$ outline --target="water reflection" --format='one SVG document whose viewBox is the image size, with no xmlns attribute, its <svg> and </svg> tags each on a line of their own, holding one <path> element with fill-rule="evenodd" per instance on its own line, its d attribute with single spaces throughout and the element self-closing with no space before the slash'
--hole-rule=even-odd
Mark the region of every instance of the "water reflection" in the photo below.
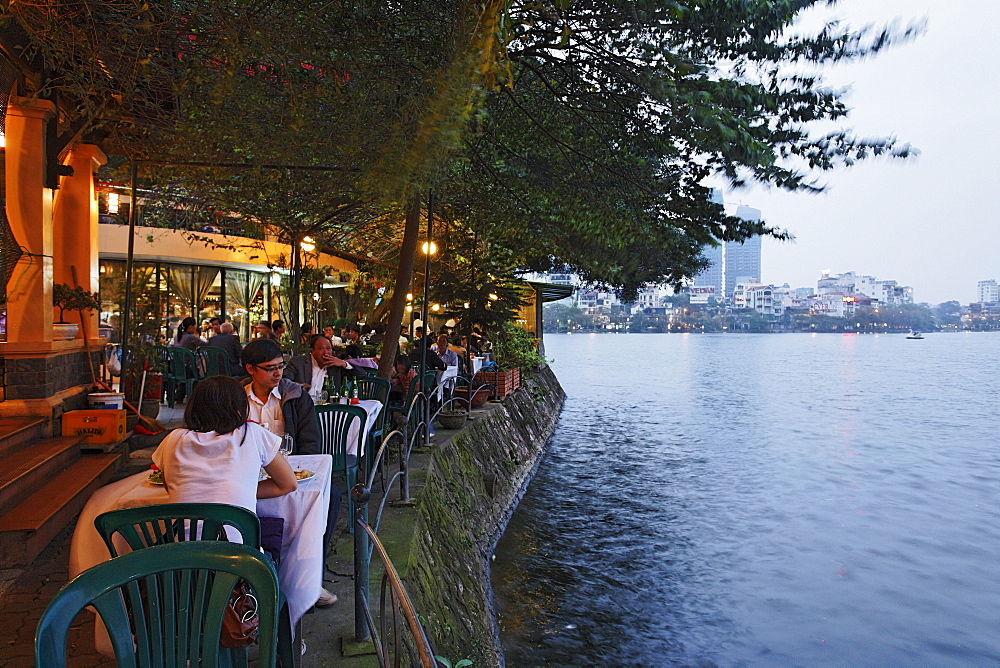
<svg viewBox="0 0 1000 668">
<path fill-rule="evenodd" d="M 986 334 L 975 337 L 936 335 L 914 345 L 901 338 L 822 335 L 643 335 L 546 337 L 546 346 L 569 397 L 547 457 L 497 550 L 493 579 L 509 665 L 698 665 L 935 664 L 1000 662 L 996 628 L 1000 620 L 1000 570 L 993 555 L 1000 551 L 1000 532 L 991 519 L 1000 490 L 1000 464 L 996 455 L 995 400 L 1000 384 L 986 361 L 995 357 L 1000 337 Z M 611 366 L 606 351 L 627 362 Z"/>
</svg>

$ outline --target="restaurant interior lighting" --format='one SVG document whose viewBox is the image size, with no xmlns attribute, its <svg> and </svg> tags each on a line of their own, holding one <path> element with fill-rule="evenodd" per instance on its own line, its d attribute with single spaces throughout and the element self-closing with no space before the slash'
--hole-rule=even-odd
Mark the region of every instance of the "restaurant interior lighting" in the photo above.
<svg viewBox="0 0 1000 668">
<path fill-rule="evenodd" d="M 424 242 L 421 247 L 424 254 L 435 255 L 438 249 L 436 244 L 432 241 L 428 242 Z"/>
<path fill-rule="evenodd" d="M 120 198 L 119 194 L 114 192 L 110 192 L 107 196 L 107 209 L 109 214 L 118 214 L 120 209 Z"/>
</svg>

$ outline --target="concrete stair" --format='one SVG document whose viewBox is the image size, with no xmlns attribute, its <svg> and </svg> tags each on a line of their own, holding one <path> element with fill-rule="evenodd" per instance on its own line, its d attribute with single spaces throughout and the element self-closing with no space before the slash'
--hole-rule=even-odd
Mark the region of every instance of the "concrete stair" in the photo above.
<svg viewBox="0 0 1000 668">
<path fill-rule="evenodd" d="M 77 516 L 91 494 L 110 479 L 119 465 L 120 454 L 81 454 L 81 437 L 42 438 L 41 431 L 46 421 L 39 418 L 0 418 L 0 569 L 28 565 L 64 527 Z"/>
</svg>

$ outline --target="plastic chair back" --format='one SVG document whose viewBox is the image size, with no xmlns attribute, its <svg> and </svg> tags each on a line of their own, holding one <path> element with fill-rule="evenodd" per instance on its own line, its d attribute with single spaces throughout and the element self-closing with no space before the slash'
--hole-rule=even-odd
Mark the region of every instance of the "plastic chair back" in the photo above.
<svg viewBox="0 0 1000 668">
<path fill-rule="evenodd" d="M 387 402 L 389 393 L 391 389 L 391 385 L 388 380 L 374 376 L 367 376 L 369 377 L 358 378 L 354 379 L 357 384 L 359 397 L 361 399 L 374 399 L 380 401 L 384 406 Z"/>
<path fill-rule="evenodd" d="M 36 666 L 65 667 L 68 632 L 76 617 L 85 606 L 92 605 L 103 620 L 110 636 L 118 667 L 219 665 L 219 642 L 223 613 L 237 580 L 242 578 L 249 584 L 257 601 L 259 621 L 259 666 L 276 666 L 279 598 L 277 575 L 271 562 L 257 549 L 240 544 L 202 541 L 159 545 L 124 555 L 98 565 L 82 573 L 57 594 L 44 611 L 37 628 L 35 646 Z"/>
<path fill-rule="evenodd" d="M 223 504 L 195 503 L 162 504 L 129 508 L 106 512 L 94 518 L 95 527 L 105 542 L 112 557 L 119 557 L 114 541 L 115 534 L 121 536 L 131 550 L 135 551 L 167 543 L 216 540 L 227 541 L 226 527 L 232 527 L 239 531 L 244 545 L 255 548 L 261 547 L 261 527 L 257 515 L 242 507 Z M 287 602 L 280 596 L 279 650 L 283 664 L 290 665 L 299 646 L 293 642 Z M 247 652 L 244 648 L 227 650 L 230 665 L 247 665 Z"/>
<path fill-rule="evenodd" d="M 204 377 L 208 377 L 221 375 L 232 376 L 232 371 L 228 352 L 210 345 L 206 345 L 199 348 L 196 354 L 203 360 Z"/>
<path fill-rule="evenodd" d="M 119 534 L 133 551 L 168 543 L 204 540 L 223 541 L 228 540 L 224 527 L 232 527 L 239 531 L 243 544 L 253 547 L 260 547 L 260 524 L 257 516 L 245 508 L 223 504 L 195 503 L 182 503 L 142 506 L 110 511 L 97 516 L 94 521 L 95 527 L 105 542 L 112 557 L 119 556 L 113 541 L 114 534 Z"/>
<path fill-rule="evenodd" d="M 345 471 L 350 468 L 347 458 L 348 440 L 351 423 L 356 419 L 360 421 L 358 432 L 358 440 L 356 452 L 360 454 L 367 414 L 363 407 L 338 404 L 329 404 L 315 406 L 316 415 L 320 431 L 320 454 L 330 454 L 333 458 L 333 471 Z"/>
</svg>

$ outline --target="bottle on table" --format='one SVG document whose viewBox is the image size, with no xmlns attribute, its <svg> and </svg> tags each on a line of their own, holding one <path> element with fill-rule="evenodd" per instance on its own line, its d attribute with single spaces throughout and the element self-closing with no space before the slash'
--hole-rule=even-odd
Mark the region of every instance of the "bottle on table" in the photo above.
<svg viewBox="0 0 1000 668">
<path fill-rule="evenodd" d="M 327 386 L 328 400 L 332 403 L 339 403 L 340 389 L 338 385 L 331 376 L 327 376 L 325 382 L 326 388 Z"/>
</svg>

